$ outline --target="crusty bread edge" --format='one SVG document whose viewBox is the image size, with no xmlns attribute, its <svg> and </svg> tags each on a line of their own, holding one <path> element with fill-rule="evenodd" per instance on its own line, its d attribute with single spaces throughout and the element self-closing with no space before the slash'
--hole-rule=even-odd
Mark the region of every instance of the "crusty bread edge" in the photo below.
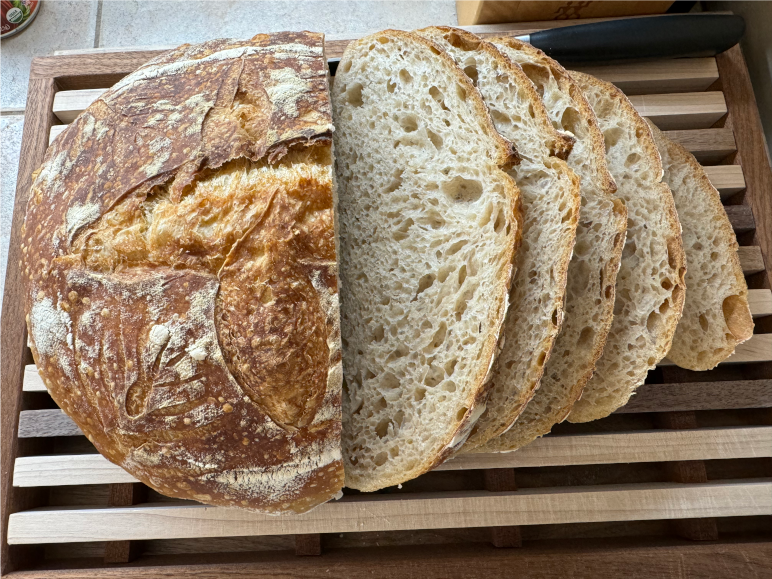
<svg viewBox="0 0 772 579">
<path fill-rule="evenodd" d="M 426 458 L 409 472 L 405 472 L 399 477 L 382 478 L 375 484 L 361 484 L 361 480 L 352 480 L 346 472 L 346 486 L 363 491 L 374 491 L 412 479 L 436 467 L 456 452 L 465 441 L 484 408 L 490 386 L 489 378 L 509 303 L 509 293 L 514 273 L 515 250 L 519 247 L 522 234 L 522 207 L 519 190 L 510 176 L 504 171 L 520 162 L 514 145 L 500 135 L 495 128 L 479 91 L 451 57 L 435 43 L 417 34 L 398 30 L 388 29 L 365 37 L 348 44 L 339 66 L 343 65 L 355 49 L 385 35 L 416 42 L 427 47 L 440 59 L 444 61 L 448 69 L 465 88 L 475 110 L 482 120 L 481 126 L 496 145 L 497 155 L 493 162 L 501 168 L 504 182 L 508 188 L 508 195 L 512 201 L 512 211 L 515 218 L 515 240 L 509 250 L 507 261 L 510 265 L 498 283 L 494 296 L 500 296 L 490 308 L 492 325 L 498 328 L 498 332 L 491 335 L 481 347 L 482 351 L 480 369 L 474 379 L 470 394 L 464 405 L 467 410 L 459 425 L 450 435 L 445 445 L 438 455 Z"/>
<path fill-rule="evenodd" d="M 672 243 L 668 243 L 668 254 L 675 265 L 674 269 L 678 272 L 679 283 L 675 285 L 671 293 L 672 306 L 665 315 L 664 328 L 655 356 L 655 363 L 650 369 L 666 356 L 672 343 L 676 328 L 681 317 L 685 300 L 685 283 L 684 279 L 686 268 L 685 254 L 682 243 L 681 228 L 672 194 L 669 188 L 662 180 L 664 173 L 659 152 L 651 130 L 622 91 L 612 84 L 585 73 L 570 71 L 570 76 L 610 94 L 626 112 L 636 125 L 636 129 L 642 131 L 641 144 L 651 158 L 657 160 L 657 174 L 660 182 L 656 188 L 662 201 L 666 219 L 671 229 L 679 233 Z M 567 418 L 571 423 L 586 422 L 604 417 L 625 404 L 634 393 L 635 387 L 627 393 L 623 393 L 624 399 L 616 398 L 604 408 L 596 406 L 578 413 L 575 405 Z M 682 290 L 678 293 L 674 292 L 679 286 Z"/>
<path fill-rule="evenodd" d="M 680 163 L 686 166 L 698 182 L 700 188 L 706 192 L 706 197 L 711 208 L 716 214 L 724 216 L 720 225 L 721 233 L 733 241 L 733 250 L 730 256 L 732 274 L 737 284 L 748 289 L 738 255 L 736 237 L 720 199 L 720 195 L 707 176 L 704 170 L 693 155 L 681 145 L 671 140 L 648 118 L 643 118 L 649 125 L 656 142 L 661 142 L 667 149 L 669 155 Z M 674 359 L 670 352 L 667 357 L 677 365 L 683 368 L 698 371 L 705 371 L 713 368 L 732 354 L 735 348 L 733 347 L 730 353 L 723 352 L 711 358 L 703 365 L 689 366 L 686 361 Z M 751 338 L 753 334 L 753 324 L 752 321 L 746 335 L 736 336 L 732 333 L 735 347 Z M 746 293 L 745 305 L 749 308 Z"/>
<path fill-rule="evenodd" d="M 604 279 L 613 279 L 612 294 L 602 315 L 603 324 L 596 328 L 596 338 L 587 370 L 571 388 L 570 395 L 557 414 L 557 423 L 564 421 L 568 415 L 573 405 L 580 397 L 585 386 L 594 373 L 595 365 L 602 354 L 613 320 L 613 308 L 616 286 L 615 282 L 624 246 L 627 226 L 627 209 L 620 199 L 612 196 L 618 188 L 609 170 L 606 158 L 604 138 L 598 124 L 594 111 L 579 87 L 565 68 L 542 51 L 530 44 L 510 36 L 489 38 L 489 42 L 502 44 L 519 51 L 527 53 L 538 62 L 549 69 L 558 82 L 561 90 L 569 95 L 577 109 L 583 117 L 589 119 L 589 141 L 594 160 L 594 183 L 600 186 L 600 192 L 613 200 L 614 206 L 616 238 L 612 255 L 603 268 Z"/>
<path fill-rule="evenodd" d="M 465 444 L 453 447 L 463 453 L 468 452 L 504 432 L 512 426 L 536 391 L 556 338 L 562 324 L 565 288 L 559 301 L 554 305 L 558 311 L 559 324 L 541 342 L 535 352 L 545 353 L 544 362 L 535 373 L 534 380 L 524 388 L 519 399 L 510 404 L 505 420 L 499 420 L 497 425 L 489 424 L 485 430 L 476 432 L 473 440 L 467 440 Z M 552 136 L 547 140 L 554 156 L 551 161 L 557 166 L 556 170 L 571 179 L 575 202 L 572 210 L 574 223 L 578 223 L 581 201 L 579 179 L 562 158 L 568 154 L 574 143 L 574 138 L 568 139 L 554 128 L 544 105 L 534 107 L 534 112 L 545 127 L 551 128 Z M 454 33 L 467 42 L 478 44 L 475 50 L 484 50 L 509 70 L 513 77 L 521 80 L 523 88 L 527 91 L 534 102 L 543 104 L 534 85 L 518 65 L 491 43 L 465 30 L 444 26 L 426 28 L 421 30 L 437 30 L 443 33 Z M 565 287 L 567 280 L 567 274 L 573 251 L 573 241 L 560 261 L 564 264 L 560 271 L 556 273 L 557 283 Z M 486 380 L 489 389 L 493 387 L 492 377 L 495 366 L 498 362 L 494 360 Z M 533 358 L 535 362 L 539 354 L 535 354 Z M 574 227 L 574 241 L 576 227 Z M 504 338 L 502 326 L 502 339 Z"/>
</svg>

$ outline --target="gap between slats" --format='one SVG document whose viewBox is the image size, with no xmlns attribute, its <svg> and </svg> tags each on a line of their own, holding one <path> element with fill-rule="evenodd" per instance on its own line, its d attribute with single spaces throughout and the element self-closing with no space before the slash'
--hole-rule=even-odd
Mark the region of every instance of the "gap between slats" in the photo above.
<svg viewBox="0 0 772 579">
<path fill-rule="evenodd" d="M 437 471 L 603 464 L 772 457 L 772 427 L 752 427 L 710 428 L 686 431 L 659 430 L 638 432 L 551 436 L 539 439 L 516 452 L 468 454 L 460 455 L 437 467 Z M 131 475 L 99 454 L 61 455 L 19 457 L 15 460 L 13 486 L 28 487 L 129 483 L 137 481 Z"/>
<path fill-rule="evenodd" d="M 699 484 L 657 483 L 540 489 L 524 489 L 513 492 L 492 493 L 481 491 L 415 494 L 353 496 L 321 505 L 308 513 L 286 517 L 263 515 L 246 511 L 192 504 L 161 506 L 144 505 L 115 508 L 80 508 L 38 509 L 10 514 L 7 540 L 11 544 L 23 544 L 183 538 L 381 531 L 397 530 L 557 524 L 588 522 L 772 515 L 772 481 L 750 479 Z"/>
</svg>

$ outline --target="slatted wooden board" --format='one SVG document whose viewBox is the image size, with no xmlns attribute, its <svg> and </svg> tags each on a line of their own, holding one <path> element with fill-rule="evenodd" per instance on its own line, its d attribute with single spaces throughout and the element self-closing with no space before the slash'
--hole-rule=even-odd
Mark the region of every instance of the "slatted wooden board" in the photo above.
<svg viewBox="0 0 772 579">
<path fill-rule="evenodd" d="M 136 483 L 133 477 L 95 452 L 75 424 L 55 406 L 37 372 L 26 344 L 19 259 L 19 233 L 32 171 L 39 165 L 48 145 L 104 90 L 158 52 L 142 51 L 56 56 L 36 59 L 32 66 L 2 318 L 2 573 L 22 577 L 120 577 L 322 576 L 329 577 L 400 576 L 489 577 L 513 569 L 539 569 L 540 576 L 711 577 L 753 577 L 772 576 L 772 240 L 772 175 L 748 75 L 739 46 L 717 57 L 586 67 L 581 69 L 613 82 L 629 94 L 636 108 L 696 155 L 723 199 L 737 236 L 756 326 L 755 335 L 716 370 L 700 373 L 685 371 L 663 361 L 628 405 L 604 420 L 586 424 L 557 426 L 552 434 L 515 453 L 460 456 L 410 483 L 375 494 L 345 493 L 344 497 L 299 517 L 271 517 L 168 499 Z M 328 41 L 327 56 L 339 57 L 347 41 Z M 527 27 L 512 25 L 508 30 L 519 33 Z M 527 31 L 543 27 L 531 22 Z"/>
</svg>

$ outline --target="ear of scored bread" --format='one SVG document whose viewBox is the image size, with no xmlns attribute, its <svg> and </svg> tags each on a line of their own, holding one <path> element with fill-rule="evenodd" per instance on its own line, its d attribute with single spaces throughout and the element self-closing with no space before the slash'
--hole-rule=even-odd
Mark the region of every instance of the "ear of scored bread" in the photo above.
<svg viewBox="0 0 772 579">
<path fill-rule="evenodd" d="M 180 47 L 149 62 L 104 93 L 51 145 L 31 187 L 24 229 L 27 322 L 33 356 L 52 397 L 103 455 L 161 494 L 217 505 L 241 507 L 270 513 L 303 512 L 337 495 L 343 484 L 340 438 L 341 367 L 331 145 L 332 122 L 322 35 L 304 32 L 259 35 L 248 41 L 220 40 Z"/>
<path fill-rule="evenodd" d="M 687 288 L 683 315 L 678 325 L 667 358 L 679 366 L 693 370 L 709 370 L 731 355 L 737 345 L 752 337 L 754 326 L 748 302 L 748 291 L 737 252 L 737 240 L 718 193 L 693 155 L 682 146 L 670 140 L 647 118 L 663 162 L 664 180 L 671 188 L 682 227 L 687 270 L 685 279 Z"/>
<path fill-rule="evenodd" d="M 337 176 L 340 194 L 339 212 L 342 284 L 342 329 L 344 344 L 344 452 L 347 486 L 368 492 L 409 480 L 435 467 L 459 449 L 486 405 L 486 382 L 506 312 L 515 251 L 521 234 L 519 194 L 513 180 L 502 169 L 512 165 L 514 148 L 496 132 L 477 88 L 435 43 L 412 33 L 386 30 L 349 43 L 339 65 L 333 89 Z"/>
<path fill-rule="evenodd" d="M 617 184 L 617 194 L 626 204 L 628 215 L 628 230 L 617 280 L 613 322 L 602 354 L 596 365 L 594 374 L 585 387 L 580 400 L 574 405 L 568 418 L 571 422 L 584 422 L 604 417 L 625 404 L 638 386 L 643 383 L 648 373 L 669 351 L 682 312 L 686 288 L 684 279 L 686 268 L 680 225 L 672 193 L 663 178 L 662 162 L 649 127 L 622 92 L 611 84 L 586 74 L 571 71 L 571 76 L 580 87 L 593 108 L 605 140 L 608 167 Z"/>
<path fill-rule="evenodd" d="M 627 213 L 622 201 L 614 196 L 616 185 L 607 167 L 604 140 L 591 107 L 579 88 L 562 66 L 531 45 L 510 37 L 488 39 L 522 68 L 541 96 L 553 124 L 560 129 L 573 135 L 575 142 L 566 163 L 580 177 L 582 201 L 573 257 L 568 269 L 564 321 L 550 357 L 546 364 L 539 388 L 510 429 L 477 448 L 474 452 L 500 452 L 514 450 L 549 432 L 553 425 L 565 419 L 590 378 L 603 349 L 612 322 L 616 280 L 625 238 Z"/>
<path fill-rule="evenodd" d="M 417 31 L 439 44 L 476 83 L 490 112 L 497 130 L 506 138 L 516 143 L 522 162 L 510 172 L 522 192 L 525 215 L 523 242 L 515 261 L 516 270 L 500 350 L 491 373 L 491 389 L 486 410 L 479 419 L 462 451 L 467 452 L 507 430 L 518 417 L 538 386 L 563 319 L 563 304 L 568 266 L 573 248 L 580 205 L 579 180 L 561 158 L 567 155 L 574 140 L 571 135 L 556 131 L 534 86 L 518 65 L 493 45 L 463 30 L 447 27 L 434 27 Z"/>
</svg>

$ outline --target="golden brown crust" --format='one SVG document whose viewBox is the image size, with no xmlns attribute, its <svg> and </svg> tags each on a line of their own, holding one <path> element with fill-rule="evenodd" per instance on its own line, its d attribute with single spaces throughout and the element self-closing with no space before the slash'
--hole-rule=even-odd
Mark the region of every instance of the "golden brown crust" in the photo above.
<svg viewBox="0 0 772 579">
<path fill-rule="evenodd" d="M 217 40 L 193 46 L 184 45 L 144 65 L 101 96 L 52 145 L 32 185 L 25 224 L 24 266 L 27 279 L 27 312 L 33 356 L 52 396 L 104 455 L 162 494 L 219 505 L 244 507 L 267 512 L 305 511 L 337 494 L 344 481 L 340 450 L 340 354 L 330 146 L 332 125 L 322 34 L 302 32 L 259 35 L 248 41 Z"/>
</svg>

